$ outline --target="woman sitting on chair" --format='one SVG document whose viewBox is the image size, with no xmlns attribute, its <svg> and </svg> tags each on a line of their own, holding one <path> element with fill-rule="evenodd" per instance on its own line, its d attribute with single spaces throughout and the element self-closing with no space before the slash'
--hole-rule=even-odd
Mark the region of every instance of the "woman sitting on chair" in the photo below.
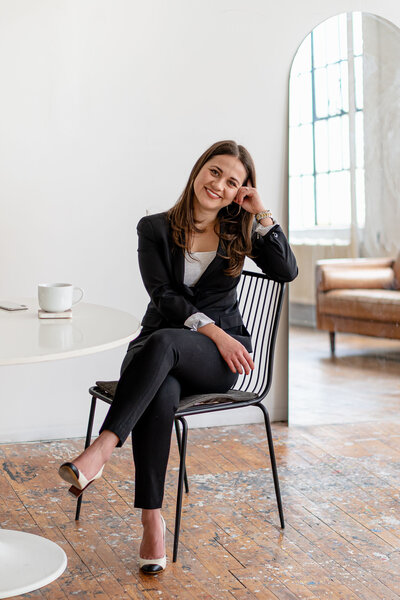
<svg viewBox="0 0 400 600">
<path fill-rule="evenodd" d="M 254 365 L 251 356 L 251 341 L 238 309 L 236 289 L 246 256 L 250 256 L 269 278 L 282 282 L 293 280 L 297 274 L 296 261 L 280 226 L 273 221 L 270 211 L 266 209 L 257 191 L 253 160 L 246 149 L 232 141 L 222 141 L 211 146 L 195 163 L 184 191 L 175 206 L 167 212 L 143 217 L 138 224 L 139 247 L 138 251 L 141 276 L 151 299 L 142 322 L 142 332 L 130 344 L 121 368 L 121 375 L 112 404 L 101 428 L 99 437 L 71 463 L 64 463 L 59 470 L 60 476 L 72 485 L 71 491 L 76 497 L 93 481 L 99 478 L 115 447 L 122 445 L 132 432 L 135 473 L 135 507 L 142 509 L 143 538 L 141 543 L 139 563 L 142 571 L 151 575 L 165 569 L 165 525 L 161 512 L 172 427 L 181 396 L 216 392 L 225 393 L 235 384 L 239 373 L 249 374 Z"/>
</svg>

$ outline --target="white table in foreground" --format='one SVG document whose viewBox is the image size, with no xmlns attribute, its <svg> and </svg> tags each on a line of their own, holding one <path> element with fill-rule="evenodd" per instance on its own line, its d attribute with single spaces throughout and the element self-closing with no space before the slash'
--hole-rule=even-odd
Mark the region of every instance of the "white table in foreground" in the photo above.
<svg viewBox="0 0 400 600">
<path fill-rule="evenodd" d="M 92 304 L 80 303 L 74 307 L 72 319 L 39 319 L 37 315 L 38 307 L 35 300 L 17 299 L 16 302 L 28 306 L 28 310 L 11 312 L 0 310 L 0 365 L 15 365 L 77 357 L 114 348 L 129 342 L 136 334 L 139 328 L 139 321 L 128 313 L 115 309 Z M 35 590 L 50 583 L 59 577 L 67 566 L 67 558 L 63 550 L 55 543 L 42 537 L 19 531 L 0 529 L 0 599 L 8 598 Z"/>
<path fill-rule="evenodd" d="M 114 348 L 129 342 L 137 333 L 139 326 L 139 321 L 132 315 L 123 311 L 94 304 L 80 303 L 73 307 L 72 319 L 38 319 L 38 306 L 35 300 L 19 299 L 15 301 L 28 306 L 28 310 L 20 311 L 10 311 L 0 310 L 0 365 L 11 365 L 63 359 L 86 355 Z"/>
</svg>

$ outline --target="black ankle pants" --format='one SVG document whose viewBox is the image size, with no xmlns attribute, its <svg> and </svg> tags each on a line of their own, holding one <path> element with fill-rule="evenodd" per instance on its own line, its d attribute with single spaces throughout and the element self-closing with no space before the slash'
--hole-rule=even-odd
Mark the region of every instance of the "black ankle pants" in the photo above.
<svg viewBox="0 0 400 600">
<path fill-rule="evenodd" d="M 179 404 L 180 397 L 199 393 L 225 392 L 233 386 L 239 375 L 232 373 L 212 340 L 200 333 L 184 329 L 167 328 L 158 330 L 144 337 L 139 337 L 128 351 L 121 368 L 121 377 L 117 387 L 114 399 L 100 431 L 109 430 L 116 434 L 119 439 L 118 446 L 122 446 L 128 435 L 132 432 L 133 453 L 135 468 L 135 507 L 147 509 L 161 508 L 164 492 L 165 476 L 169 454 L 174 416 Z"/>
</svg>

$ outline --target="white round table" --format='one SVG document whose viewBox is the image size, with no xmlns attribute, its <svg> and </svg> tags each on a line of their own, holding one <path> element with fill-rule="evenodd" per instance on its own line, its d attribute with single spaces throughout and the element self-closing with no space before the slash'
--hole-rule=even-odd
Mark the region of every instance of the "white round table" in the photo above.
<svg viewBox="0 0 400 600">
<path fill-rule="evenodd" d="M 29 310 L 12 312 L 0 310 L 0 365 L 12 365 L 54 360 L 81 356 L 117 347 L 130 341 L 137 333 L 140 325 L 138 320 L 128 313 L 115 309 L 92 304 L 80 303 L 74 306 L 72 319 L 39 319 L 37 301 L 30 299 L 18 299 L 13 301 L 27 305 Z M 0 599 L 8 598 L 35 590 L 52 582 L 66 569 L 67 558 L 63 550 L 55 543 L 42 537 L 19 531 L 0 529 Z"/>
</svg>

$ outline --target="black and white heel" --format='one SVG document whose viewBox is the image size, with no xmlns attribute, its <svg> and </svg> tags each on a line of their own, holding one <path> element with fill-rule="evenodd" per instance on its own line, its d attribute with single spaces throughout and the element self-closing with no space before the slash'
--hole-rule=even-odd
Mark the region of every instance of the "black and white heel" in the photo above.
<svg viewBox="0 0 400 600">
<path fill-rule="evenodd" d="M 79 470 L 74 464 L 70 462 L 66 462 L 61 465 L 58 471 L 61 478 L 65 481 L 71 484 L 69 491 L 74 497 L 78 498 L 87 487 L 93 482 L 101 477 L 104 468 L 104 464 L 98 472 L 92 479 L 88 480 Z"/>
<path fill-rule="evenodd" d="M 139 557 L 139 564 L 141 572 L 145 574 L 151 575 L 155 575 L 165 570 L 166 566 L 166 553 L 162 558 L 153 559 L 146 559 Z M 164 546 L 165 548 L 165 543 L 166 525 L 163 517 L 161 515 L 161 519 L 163 524 L 163 532 Z"/>
</svg>

